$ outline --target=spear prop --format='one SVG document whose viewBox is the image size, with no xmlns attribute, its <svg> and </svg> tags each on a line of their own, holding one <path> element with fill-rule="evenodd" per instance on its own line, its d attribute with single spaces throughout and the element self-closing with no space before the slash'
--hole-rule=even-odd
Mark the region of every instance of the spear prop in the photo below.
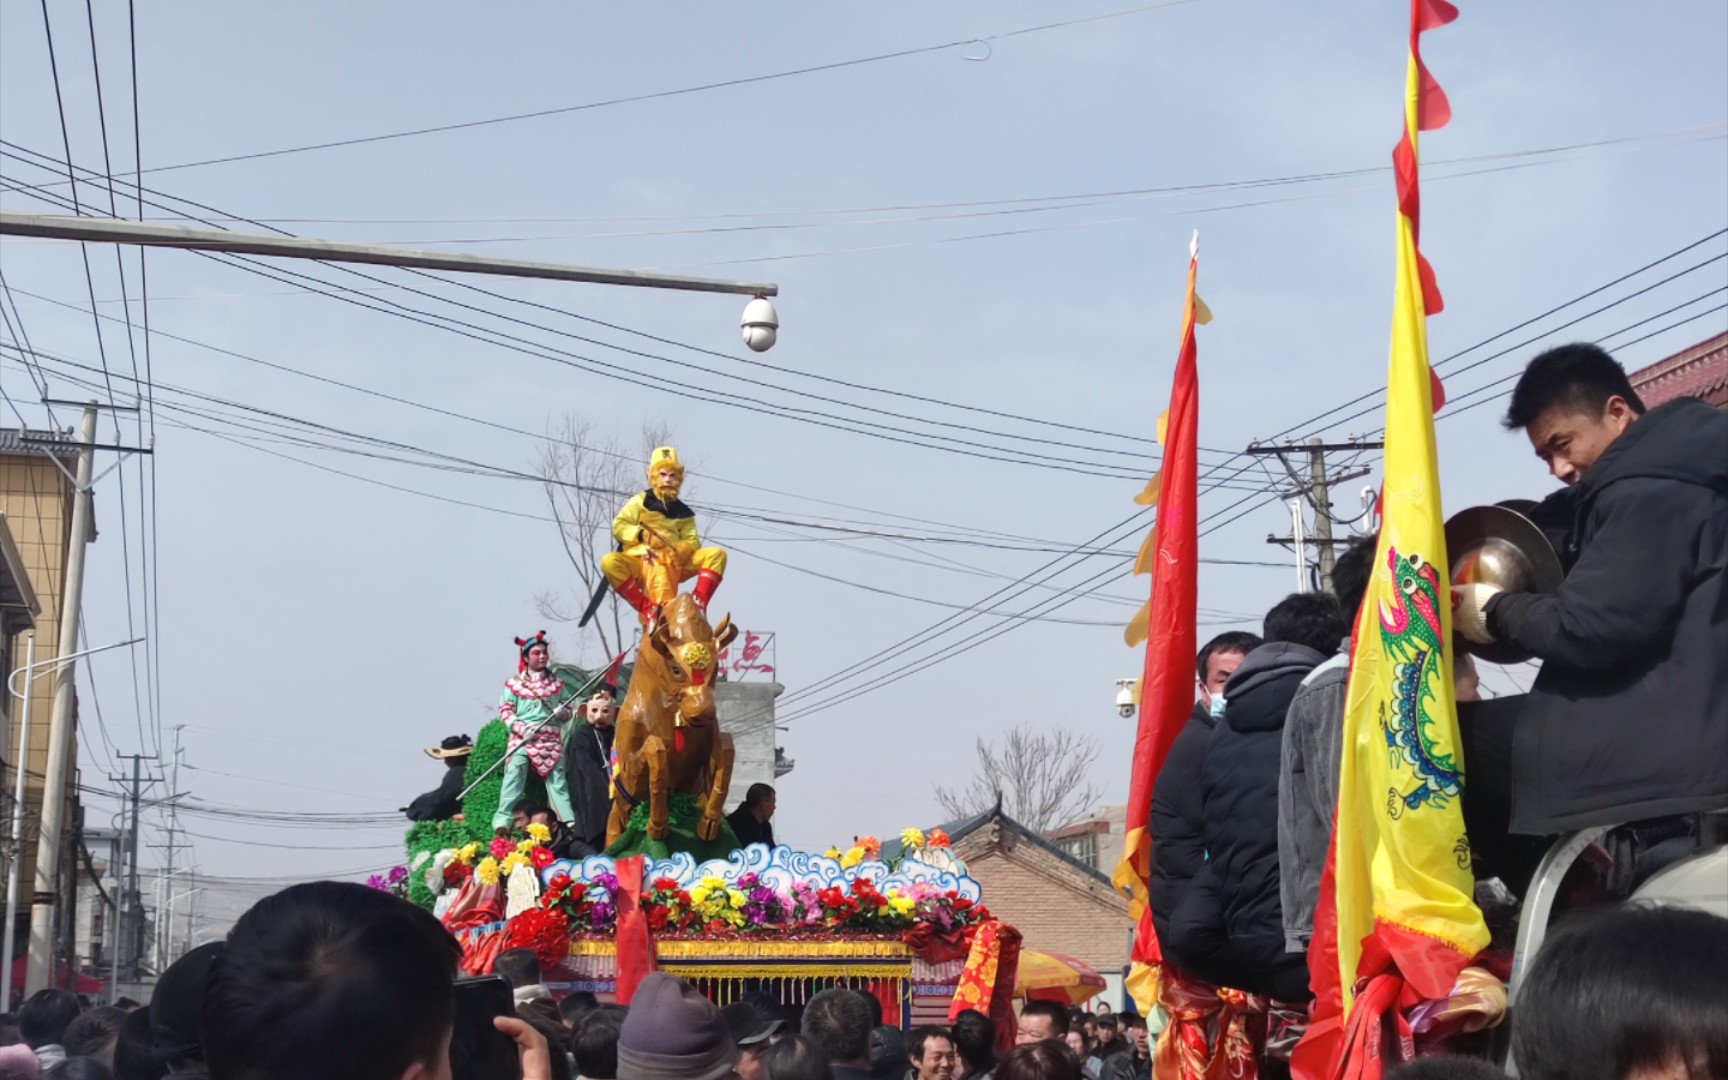
<svg viewBox="0 0 1728 1080">
<path fill-rule="evenodd" d="M 511 749 L 464 788 L 458 797 L 459 802 L 465 799 L 472 790 L 524 748 L 540 728 L 555 719 L 558 710 L 554 710 L 550 715 L 531 726 L 523 735 L 515 748 Z M 620 651 L 607 666 L 588 680 L 577 692 L 566 699 L 559 709 L 567 708 L 571 702 L 585 698 L 608 676 L 618 671 L 626 654 Z"/>
</svg>

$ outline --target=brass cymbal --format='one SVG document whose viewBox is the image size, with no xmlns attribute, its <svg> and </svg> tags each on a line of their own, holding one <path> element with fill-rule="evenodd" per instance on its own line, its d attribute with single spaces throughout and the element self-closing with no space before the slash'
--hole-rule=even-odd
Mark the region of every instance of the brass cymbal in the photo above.
<svg viewBox="0 0 1728 1080">
<path fill-rule="evenodd" d="M 1548 538 L 1528 517 L 1504 506 L 1477 506 L 1458 512 L 1444 526 L 1452 584 L 1485 583 L 1506 592 L 1556 593 L 1565 575 L 1559 558 Z M 1455 635 L 1455 647 L 1487 661 L 1500 664 L 1520 663 L 1530 659 L 1532 655 L 1503 640 L 1483 646 Z"/>
</svg>

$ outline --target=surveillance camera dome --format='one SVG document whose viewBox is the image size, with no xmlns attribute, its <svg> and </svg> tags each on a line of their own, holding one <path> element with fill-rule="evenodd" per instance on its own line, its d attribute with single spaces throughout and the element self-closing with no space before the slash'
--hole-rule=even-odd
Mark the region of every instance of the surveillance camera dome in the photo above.
<svg viewBox="0 0 1728 1080">
<path fill-rule="evenodd" d="M 741 318 L 742 337 L 748 347 L 757 352 L 767 351 L 776 343 L 779 324 L 777 314 L 771 302 L 764 297 L 758 296 L 749 301 L 746 305 Z"/>
<path fill-rule="evenodd" d="M 1122 685 L 1116 696 L 1116 707 L 1120 717 L 1127 718 L 1135 714 L 1136 705 L 1132 691 L 1128 685 Z"/>
</svg>

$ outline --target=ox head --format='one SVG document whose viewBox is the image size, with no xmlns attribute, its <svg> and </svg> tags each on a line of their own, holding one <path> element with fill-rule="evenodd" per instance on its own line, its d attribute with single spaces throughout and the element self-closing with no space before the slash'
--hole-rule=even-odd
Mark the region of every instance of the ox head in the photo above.
<svg viewBox="0 0 1728 1080">
<path fill-rule="evenodd" d="M 718 656 L 738 634 L 726 616 L 717 628 L 710 628 L 701 606 L 689 594 L 681 594 L 665 605 L 661 619 L 647 640 L 665 669 L 669 689 L 678 696 L 678 714 L 690 728 L 702 728 L 714 721 L 713 683 L 718 670 Z"/>
</svg>

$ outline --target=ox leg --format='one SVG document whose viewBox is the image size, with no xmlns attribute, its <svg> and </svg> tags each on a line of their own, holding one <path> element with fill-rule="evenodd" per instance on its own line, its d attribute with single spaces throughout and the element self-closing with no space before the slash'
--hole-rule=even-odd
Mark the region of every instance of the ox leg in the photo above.
<svg viewBox="0 0 1728 1080">
<path fill-rule="evenodd" d="M 729 789 L 735 759 L 734 742 L 730 735 L 720 734 L 715 741 L 709 769 L 711 779 L 703 818 L 698 828 L 698 837 L 706 842 L 717 839 L 725 812 L 725 803 Z"/>
<path fill-rule="evenodd" d="M 625 832 L 633 807 L 620 795 L 614 794 L 606 835 L 606 844 L 608 848 Z M 640 758 L 636 755 L 631 755 L 620 763 L 614 781 L 618 792 L 627 792 L 633 795 L 641 789 L 641 775 Z"/>
<path fill-rule="evenodd" d="M 649 838 L 663 841 L 669 834 L 669 794 L 670 778 L 668 752 L 665 743 L 656 735 L 651 735 L 644 742 L 641 753 L 647 767 L 650 811 L 647 832 Z"/>
</svg>

